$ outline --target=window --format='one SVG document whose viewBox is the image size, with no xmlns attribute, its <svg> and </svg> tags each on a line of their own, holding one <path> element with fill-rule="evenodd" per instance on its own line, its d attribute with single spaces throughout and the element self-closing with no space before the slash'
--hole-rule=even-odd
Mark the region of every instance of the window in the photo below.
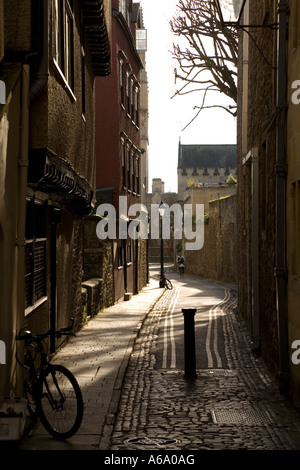
<svg viewBox="0 0 300 470">
<path fill-rule="evenodd" d="M 135 123 L 138 128 L 139 126 L 139 89 L 137 86 L 135 89 Z"/>
<path fill-rule="evenodd" d="M 53 57 L 68 84 L 73 91 L 74 87 L 74 55 L 73 32 L 73 24 L 74 20 L 72 8 L 74 3 L 70 0 L 54 0 L 53 9 Z"/>
<path fill-rule="evenodd" d="M 26 218 L 26 237 L 25 260 L 25 308 L 32 306 L 41 299 L 46 296 L 46 207 L 42 204 L 37 204 L 32 201 L 27 201 Z"/>
<path fill-rule="evenodd" d="M 127 8 L 126 7 L 127 0 L 119 0 L 119 10 L 123 15 L 125 19 L 126 17 L 126 12 Z"/>
<path fill-rule="evenodd" d="M 132 189 L 134 193 L 136 191 L 135 170 L 135 157 L 132 151 L 131 156 L 131 167 L 132 183 Z"/>
<path fill-rule="evenodd" d="M 127 264 L 133 263 L 132 262 L 132 248 L 130 240 L 129 243 L 127 246 Z"/>
<path fill-rule="evenodd" d="M 124 262 L 123 261 L 123 249 L 122 245 L 120 246 L 118 246 L 118 266 L 119 268 L 123 266 Z"/>
<path fill-rule="evenodd" d="M 131 83 L 129 71 L 127 71 L 126 82 L 126 110 L 129 115 L 130 112 L 130 83 Z"/>
<path fill-rule="evenodd" d="M 122 169 L 122 181 L 123 187 L 126 187 L 126 160 L 125 147 L 125 143 L 124 138 L 121 138 L 121 151 Z"/>
<path fill-rule="evenodd" d="M 131 109 L 130 114 L 133 120 L 134 120 L 135 113 L 134 112 L 134 82 L 132 77 L 131 80 L 130 93 L 131 97 L 130 95 L 131 103 Z"/>
<path fill-rule="evenodd" d="M 120 90 L 120 97 L 121 105 L 125 106 L 124 99 L 124 63 L 122 59 L 120 59 L 119 72 Z"/>
<path fill-rule="evenodd" d="M 138 155 L 136 158 L 136 190 L 137 194 L 140 194 L 140 160 Z"/>
<path fill-rule="evenodd" d="M 145 52 L 147 49 L 147 30 L 145 29 L 136 29 L 135 33 L 136 35 L 136 48 L 138 52 Z"/>
<path fill-rule="evenodd" d="M 127 172 L 127 189 L 130 190 L 131 188 L 131 177 L 130 172 L 131 168 L 130 153 L 129 145 L 127 145 L 126 150 L 127 150 L 126 153 Z"/>
</svg>

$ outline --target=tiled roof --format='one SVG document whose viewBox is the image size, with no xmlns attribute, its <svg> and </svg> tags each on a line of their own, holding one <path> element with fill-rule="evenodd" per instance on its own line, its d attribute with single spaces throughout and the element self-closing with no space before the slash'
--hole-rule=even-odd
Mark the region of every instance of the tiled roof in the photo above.
<svg viewBox="0 0 300 470">
<path fill-rule="evenodd" d="M 179 144 L 178 159 L 178 167 L 183 169 L 188 168 L 228 168 L 226 167 L 236 168 L 236 145 L 185 145 Z"/>
</svg>

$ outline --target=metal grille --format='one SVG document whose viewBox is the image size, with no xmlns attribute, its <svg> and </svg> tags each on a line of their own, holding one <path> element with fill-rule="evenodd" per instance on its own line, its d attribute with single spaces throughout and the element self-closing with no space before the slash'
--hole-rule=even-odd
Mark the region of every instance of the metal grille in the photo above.
<svg viewBox="0 0 300 470">
<path fill-rule="evenodd" d="M 25 308 L 26 308 L 32 304 L 32 257 L 31 259 L 32 253 L 32 243 L 28 244 L 26 244 L 25 253 Z"/>
<path fill-rule="evenodd" d="M 36 301 L 45 295 L 46 281 L 45 269 L 46 265 L 45 259 L 46 253 L 46 240 L 45 240 L 35 242 L 34 253 L 34 296 Z"/>
<path fill-rule="evenodd" d="M 25 308 L 31 306 L 41 298 L 46 295 L 46 239 L 43 239 L 35 241 L 27 242 L 25 252 Z"/>
<path fill-rule="evenodd" d="M 212 410 L 211 413 L 213 420 L 215 424 L 226 424 L 249 425 L 264 425 L 270 423 L 271 419 L 267 412 L 260 410 L 255 409 L 250 407 L 239 410 Z"/>
<path fill-rule="evenodd" d="M 150 437 L 142 436 L 144 437 L 140 437 L 132 438 L 127 440 L 126 443 L 133 445 L 139 446 L 143 446 L 147 447 L 148 446 L 163 447 L 169 445 L 178 443 L 176 439 L 161 437 L 163 438 L 155 437 Z"/>
</svg>

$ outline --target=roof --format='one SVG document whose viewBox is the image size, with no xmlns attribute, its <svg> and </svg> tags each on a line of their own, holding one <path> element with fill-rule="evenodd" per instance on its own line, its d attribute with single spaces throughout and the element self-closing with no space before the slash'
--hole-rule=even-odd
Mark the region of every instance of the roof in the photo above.
<svg viewBox="0 0 300 470">
<path fill-rule="evenodd" d="M 236 168 L 237 165 L 236 160 L 236 145 L 185 145 L 179 144 L 178 159 L 178 167 L 183 169 L 188 168 Z"/>
</svg>

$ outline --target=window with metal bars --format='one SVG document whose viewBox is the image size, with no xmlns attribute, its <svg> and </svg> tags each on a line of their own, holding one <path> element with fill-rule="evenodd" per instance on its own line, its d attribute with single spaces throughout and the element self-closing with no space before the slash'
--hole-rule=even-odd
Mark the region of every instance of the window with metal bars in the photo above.
<svg viewBox="0 0 300 470">
<path fill-rule="evenodd" d="M 42 204 L 36 204 L 32 201 L 27 201 L 26 224 L 26 237 L 25 260 L 25 309 L 32 306 L 44 297 L 46 296 L 46 247 L 47 243 L 46 234 L 46 207 Z"/>
</svg>

